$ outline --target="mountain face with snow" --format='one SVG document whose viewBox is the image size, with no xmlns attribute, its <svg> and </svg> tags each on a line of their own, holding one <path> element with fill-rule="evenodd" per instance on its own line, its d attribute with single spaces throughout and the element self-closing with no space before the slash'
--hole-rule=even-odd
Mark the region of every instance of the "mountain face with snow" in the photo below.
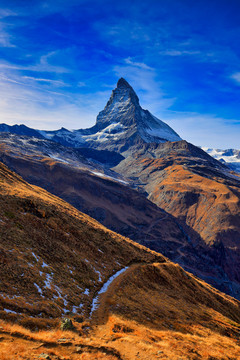
<svg viewBox="0 0 240 360">
<path fill-rule="evenodd" d="M 77 148 L 84 147 L 94 148 L 100 150 L 105 150 L 116 151 L 122 153 L 126 152 L 129 148 L 138 144 L 150 143 L 154 142 L 161 143 L 168 141 L 180 141 L 181 139 L 178 134 L 165 123 L 154 116 L 147 110 L 141 108 L 138 97 L 133 89 L 124 78 L 118 80 L 116 89 L 112 90 L 112 94 L 103 111 L 98 114 L 95 125 L 91 128 L 70 131 L 64 128 L 54 131 L 47 131 L 33 130 L 26 127 L 15 125 L 14 127 L 10 127 L 4 124 L 0 124 L 0 131 L 16 133 L 23 135 L 45 138 L 59 143 L 63 145 Z"/>
<path fill-rule="evenodd" d="M 240 174 L 240 150 L 234 149 L 220 150 L 222 149 L 213 149 L 205 147 L 203 147 L 201 148 L 205 151 L 211 156 L 223 163 L 227 165 L 235 171 L 239 172 Z"/>
<path fill-rule="evenodd" d="M 97 117 L 96 125 L 91 129 L 89 129 L 90 133 L 87 141 L 90 146 L 96 145 L 98 142 L 98 147 L 102 147 L 123 152 L 132 146 L 142 142 L 148 143 L 155 142 L 159 143 L 169 141 L 177 141 L 181 140 L 178 134 L 165 123 L 155 117 L 147 110 L 143 110 L 140 105 L 138 97 L 131 86 L 127 82 L 124 78 L 120 78 L 117 84 L 117 88 L 113 92 L 108 102 L 103 111 L 101 111 Z"/>
</svg>

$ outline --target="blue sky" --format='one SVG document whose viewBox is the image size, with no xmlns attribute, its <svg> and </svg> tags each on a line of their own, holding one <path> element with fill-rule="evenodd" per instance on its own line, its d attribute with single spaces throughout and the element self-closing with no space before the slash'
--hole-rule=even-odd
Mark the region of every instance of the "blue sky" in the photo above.
<svg viewBox="0 0 240 360">
<path fill-rule="evenodd" d="M 174 128 L 180 136 L 196 145 L 221 148 L 240 148 L 240 23 L 239 19 L 240 5 L 239 0 L 197 0 L 120 1 L 116 2 L 105 0 L 57 0 L 53 1 L 27 0 L 0 0 L 0 121 L 10 124 L 21 123 L 34 128 L 43 129 L 56 129 L 62 127 L 73 129 L 92 127 L 99 111 L 103 109 L 119 77 L 124 77 L 133 87 L 139 96 L 142 107 L 149 110 L 156 116 Z"/>
</svg>

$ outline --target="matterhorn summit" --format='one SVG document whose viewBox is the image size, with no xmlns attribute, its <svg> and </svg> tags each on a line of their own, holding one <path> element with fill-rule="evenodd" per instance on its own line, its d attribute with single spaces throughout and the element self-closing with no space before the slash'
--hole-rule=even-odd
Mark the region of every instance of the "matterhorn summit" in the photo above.
<svg viewBox="0 0 240 360">
<path fill-rule="evenodd" d="M 88 146 L 100 149 L 106 149 L 123 153 L 136 144 L 145 143 L 159 143 L 169 141 L 177 141 L 181 140 L 178 134 L 165 123 L 154 116 L 147 110 L 142 109 L 139 102 L 139 99 L 134 90 L 124 78 L 120 78 L 118 81 L 117 86 L 112 92 L 111 96 L 103 111 L 100 112 L 97 117 L 96 124 L 91 129 L 85 130 L 83 136 Z"/>
</svg>

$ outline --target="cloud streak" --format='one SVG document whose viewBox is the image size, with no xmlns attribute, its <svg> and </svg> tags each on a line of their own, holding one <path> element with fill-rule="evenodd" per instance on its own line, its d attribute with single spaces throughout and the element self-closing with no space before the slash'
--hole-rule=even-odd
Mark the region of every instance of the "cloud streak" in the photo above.
<svg viewBox="0 0 240 360">
<path fill-rule="evenodd" d="M 192 55 L 199 55 L 201 52 L 200 51 L 186 50 L 168 49 L 170 50 L 160 51 L 161 56 L 162 55 L 172 56 L 176 57 L 174 56 Z"/>
<path fill-rule="evenodd" d="M 125 63 L 129 65 L 131 65 L 135 67 L 138 67 L 145 70 L 153 70 L 153 68 L 152 68 L 146 64 L 141 62 L 137 62 L 131 61 L 133 60 L 129 57 L 125 59 L 124 58 Z"/>
<path fill-rule="evenodd" d="M 0 69 L 20 70 L 24 70 L 38 72 L 58 73 L 62 74 L 63 73 L 67 73 L 71 72 L 70 70 L 65 67 L 49 64 L 49 59 L 55 55 L 56 55 L 56 52 L 51 52 L 44 55 L 42 55 L 37 63 L 33 65 L 18 65 L 11 63 L 5 61 L 0 63 Z"/>
<path fill-rule="evenodd" d="M 233 74 L 229 77 L 234 80 L 236 80 L 234 81 L 240 85 L 240 72 L 237 72 Z"/>
</svg>

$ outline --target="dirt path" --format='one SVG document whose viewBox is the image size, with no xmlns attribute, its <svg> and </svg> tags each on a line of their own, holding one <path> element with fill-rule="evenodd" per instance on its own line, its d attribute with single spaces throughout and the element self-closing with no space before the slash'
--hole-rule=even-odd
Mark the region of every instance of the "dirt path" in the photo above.
<svg viewBox="0 0 240 360">
<path fill-rule="evenodd" d="M 142 266 L 144 264 L 134 264 L 129 267 L 112 281 L 105 292 L 101 293 L 98 298 L 98 304 L 94 311 L 92 313 L 91 320 L 92 324 L 96 325 L 100 325 L 106 323 L 107 320 L 109 315 L 109 304 L 111 303 L 111 299 L 113 295 L 119 287 L 123 278 L 129 275 L 132 271 L 138 267 Z"/>
<path fill-rule="evenodd" d="M 166 215 L 161 218 L 159 218 L 152 222 L 144 233 L 149 234 L 149 233 L 153 228 L 154 227 L 160 222 L 170 217 L 169 216 L 167 213 Z"/>
</svg>

